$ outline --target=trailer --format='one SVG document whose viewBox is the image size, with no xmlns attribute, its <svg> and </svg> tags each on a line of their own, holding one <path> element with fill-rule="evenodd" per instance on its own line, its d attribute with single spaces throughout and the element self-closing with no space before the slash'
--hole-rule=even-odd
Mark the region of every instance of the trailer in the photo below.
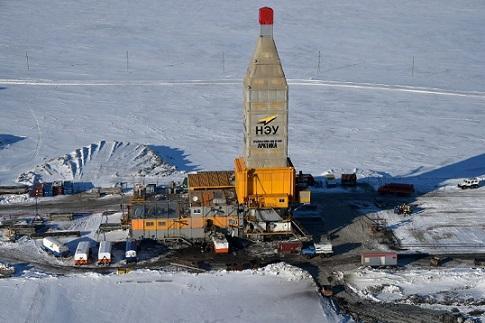
<svg viewBox="0 0 485 323">
<path fill-rule="evenodd" d="M 53 237 L 44 237 L 42 241 L 42 245 L 44 250 L 52 254 L 57 257 L 65 257 L 69 254 L 69 250 L 65 244 L 61 242 L 57 239 Z"/>
<path fill-rule="evenodd" d="M 112 256 L 111 253 L 112 247 L 111 242 L 107 241 L 101 241 L 99 246 L 98 253 L 98 265 L 107 265 L 111 264 L 112 260 Z"/>
<path fill-rule="evenodd" d="M 397 266 L 397 261 L 398 257 L 396 252 L 366 252 L 361 254 L 361 264 L 365 266 L 376 267 L 382 267 Z"/>
<path fill-rule="evenodd" d="M 138 244 L 136 240 L 134 239 L 128 239 L 126 240 L 125 249 L 125 259 L 127 263 L 132 263 L 137 262 L 138 258 L 137 257 Z"/>
<path fill-rule="evenodd" d="M 91 252 L 90 243 L 87 241 L 80 241 L 78 245 L 75 252 L 74 259 L 74 264 L 78 266 L 85 265 L 87 265 L 89 262 Z"/>
</svg>

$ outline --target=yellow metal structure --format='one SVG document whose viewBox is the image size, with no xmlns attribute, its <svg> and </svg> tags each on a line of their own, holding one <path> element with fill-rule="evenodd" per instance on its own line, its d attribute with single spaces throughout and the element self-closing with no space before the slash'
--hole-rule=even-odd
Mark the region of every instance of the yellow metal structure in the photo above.
<svg viewBox="0 0 485 323">
<path fill-rule="evenodd" d="M 295 197 L 295 170 L 291 164 L 287 167 L 261 168 L 247 168 L 244 158 L 237 158 L 235 162 L 236 193 L 239 204 L 245 204 L 253 208 L 287 208 L 289 204 Z"/>
<path fill-rule="evenodd" d="M 303 191 L 299 191 L 299 202 L 305 204 L 311 203 L 311 191 L 307 190 L 301 190 Z"/>
</svg>

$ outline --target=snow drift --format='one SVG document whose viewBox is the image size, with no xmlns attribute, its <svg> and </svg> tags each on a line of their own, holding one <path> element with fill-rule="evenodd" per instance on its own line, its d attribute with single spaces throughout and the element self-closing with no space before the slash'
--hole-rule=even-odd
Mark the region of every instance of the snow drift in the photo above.
<svg viewBox="0 0 485 323">
<path fill-rule="evenodd" d="M 77 149 L 69 154 L 48 160 L 41 164 L 36 166 L 31 170 L 20 174 L 16 180 L 20 183 L 31 184 L 36 181 L 46 182 L 58 180 L 77 180 L 96 183 L 105 182 L 111 183 L 138 176 L 148 176 L 163 177 L 171 175 L 176 172 L 176 167 L 166 162 L 149 147 L 141 144 L 126 143 L 115 141 L 111 142 L 101 141 L 96 144 L 93 144 Z"/>
</svg>

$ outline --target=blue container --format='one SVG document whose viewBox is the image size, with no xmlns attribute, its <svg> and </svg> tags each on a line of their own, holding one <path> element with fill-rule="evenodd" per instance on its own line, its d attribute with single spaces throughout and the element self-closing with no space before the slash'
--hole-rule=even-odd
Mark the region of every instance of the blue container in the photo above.
<svg viewBox="0 0 485 323">
<path fill-rule="evenodd" d="M 43 186 L 43 196 L 46 197 L 52 197 L 53 195 L 53 184 L 51 183 L 44 183 Z"/>
<path fill-rule="evenodd" d="M 65 181 L 63 182 L 64 190 L 64 194 L 67 195 L 72 195 L 74 192 L 73 188 L 73 184 L 72 181 Z"/>
</svg>

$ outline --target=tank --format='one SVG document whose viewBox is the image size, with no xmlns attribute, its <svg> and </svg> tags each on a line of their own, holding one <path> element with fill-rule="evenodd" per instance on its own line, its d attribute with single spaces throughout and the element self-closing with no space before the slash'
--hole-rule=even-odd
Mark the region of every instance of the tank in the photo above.
<svg viewBox="0 0 485 323">
<path fill-rule="evenodd" d="M 98 264 L 101 265 L 109 265 L 112 261 L 111 251 L 112 247 L 111 242 L 107 241 L 101 241 L 99 246 L 98 253 Z"/>
<path fill-rule="evenodd" d="M 75 252 L 74 259 L 74 264 L 77 265 L 86 265 L 89 263 L 90 253 L 90 243 L 87 241 L 80 241 L 78 245 Z"/>
</svg>

